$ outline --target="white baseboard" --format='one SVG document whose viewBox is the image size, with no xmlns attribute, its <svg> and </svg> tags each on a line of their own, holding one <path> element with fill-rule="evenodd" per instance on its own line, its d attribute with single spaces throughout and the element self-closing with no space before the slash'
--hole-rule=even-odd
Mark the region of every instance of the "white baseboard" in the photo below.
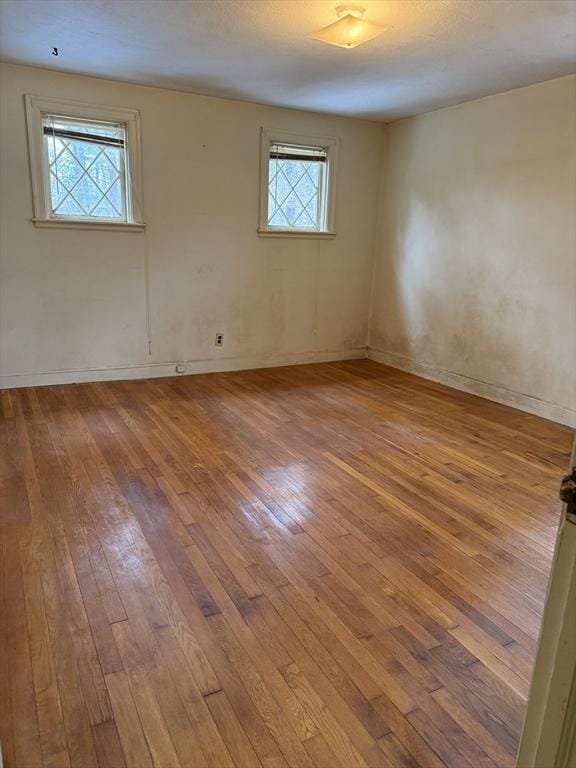
<svg viewBox="0 0 576 768">
<path fill-rule="evenodd" d="M 251 357 L 235 357 L 184 361 L 185 371 L 180 374 L 176 373 L 175 366 L 183 361 L 171 361 L 155 363 L 98 368 L 66 369 L 53 371 L 13 373 L 0 376 L 0 389 L 88 382 L 142 379 L 262 368 L 301 364 L 366 358 L 366 346 L 349 349 L 316 351 L 280 354 Z"/>
<path fill-rule="evenodd" d="M 567 407 L 507 389 L 501 386 L 482 381 L 454 372 L 420 363 L 397 353 L 389 352 L 368 346 L 367 357 L 372 360 L 466 392 L 546 418 L 571 427 L 576 427 L 576 411 Z"/>
</svg>

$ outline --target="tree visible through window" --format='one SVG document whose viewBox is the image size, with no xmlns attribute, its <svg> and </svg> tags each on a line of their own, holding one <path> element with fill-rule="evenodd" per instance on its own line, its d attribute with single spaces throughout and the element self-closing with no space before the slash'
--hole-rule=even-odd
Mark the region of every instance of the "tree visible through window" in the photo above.
<svg viewBox="0 0 576 768">
<path fill-rule="evenodd" d="M 70 218 L 92 218 L 100 220 L 126 221 L 126 198 L 125 127 L 120 124 L 83 121 L 44 114 L 42 121 L 42 127 L 49 173 L 50 208 L 52 215 Z"/>
</svg>

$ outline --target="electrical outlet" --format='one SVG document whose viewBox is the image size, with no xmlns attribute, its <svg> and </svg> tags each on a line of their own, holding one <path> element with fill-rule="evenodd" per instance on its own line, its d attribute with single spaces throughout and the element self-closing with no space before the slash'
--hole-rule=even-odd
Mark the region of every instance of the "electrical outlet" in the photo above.
<svg viewBox="0 0 576 768">
<path fill-rule="evenodd" d="M 217 333 L 215 337 L 215 346 L 223 346 L 224 342 L 224 335 L 221 333 Z"/>
<path fill-rule="evenodd" d="M 176 364 L 175 369 L 176 373 L 184 373 L 185 371 L 185 365 L 182 363 L 178 363 L 180 364 Z"/>
</svg>

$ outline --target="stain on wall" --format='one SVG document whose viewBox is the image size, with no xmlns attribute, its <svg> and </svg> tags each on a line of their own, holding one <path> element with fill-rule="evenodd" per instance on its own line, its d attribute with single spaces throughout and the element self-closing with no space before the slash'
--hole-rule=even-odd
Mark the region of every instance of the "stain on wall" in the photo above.
<svg viewBox="0 0 576 768">
<path fill-rule="evenodd" d="M 1 177 L 2 188 L 0 321 L 2 326 L 1 373 L 7 379 L 14 374 L 161 364 L 165 362 L 247 359 L 254 362 L 284 355 L 348 354 L 366 346 L 367 306 L 375 245 L 383 125 L 373 122 L 262 106 L 11 65 L 2 65 L 0 120 L 2 134 Z M 141 110 L 145 233 L 37 229 L 33 226 L 23 94 L 27 93 Z M 259 175 L 261 126 L 306 135 L 339 136 L 341 140 L 337 192 L 337 237 L 328 241 L 258 238 Z M 149 316 L 153 355 L 148 355 L 146 324 L 146 262 L 149 281 Z M 224 347 L 214 347 L 215 333 L 224 332 Z"/>
<path fill-rule="evenodd" d="M 370 346 L 406 361 L 465 376 L 570 409 L 576 406 L 576 151 L 576 77 L 569 76 L 401 121 L 388 126 L 381 206 L 381 228 L 376 268 Z"/>
</svg>

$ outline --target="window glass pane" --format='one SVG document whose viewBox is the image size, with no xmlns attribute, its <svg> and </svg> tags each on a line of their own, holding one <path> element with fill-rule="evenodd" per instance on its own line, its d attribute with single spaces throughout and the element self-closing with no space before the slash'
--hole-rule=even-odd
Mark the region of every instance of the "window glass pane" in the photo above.
<svg viewBox="0 0 576 768">
<path fill-rule="evenodd" d="M 80 141 L 82 140 L 74 140 L 69 142 L 68 147 L 69 151 L 84 169 L 88 168 L 101 154 L 101 147 L 96 144 Z"/>
<path fill-rule="evenodd" d="M 65 186 L 59 182 L 54 173 L 51 172 L 50 177 L 51 193 L 52 207 L 57 206 L 61 204 L 64 200 L 67 195 L 67 191 Z"/>
<path fill-rule="evenodd" d="M 58 207 L 58 212 L 60 215 L 75 216 L 79 217 L 85 215 L 84 211 L 74 198 L 69 195 L 66 195 L 62 203 Z"/>
<path fill-rule="evenodd" d="M 286 148 L 275 145 L 271 149 L 269 164 L 268 215 L 268 225 L 288 228 L 321 230 L 320 212 L 322 175 L 325 164 L 325 152 L 321 150 Z M 306 155 L 314 152 L 321 160 L 307 160 Z M 298 157 L 290 157 L 290 153 L 298 155 Z"/>
<path fill-rule="evenodd" d="M 60 216 L 119 220 L 126 221 L 125 190 L 125 130 L 121 125 L 94 123 L 53 117 L 46 115 L 43 121 L 44 140 L 49 165 L 51 208 L 53 214 Z"/>
<path fill-rule="evenodd" d="M 123 201 L 123 190 L 119 180 L 117 179 L 108 189 L 106 196 L 108 202 L 115 208 L 117 212 L 123 211 L 124 204 Z"/>
</svg>

